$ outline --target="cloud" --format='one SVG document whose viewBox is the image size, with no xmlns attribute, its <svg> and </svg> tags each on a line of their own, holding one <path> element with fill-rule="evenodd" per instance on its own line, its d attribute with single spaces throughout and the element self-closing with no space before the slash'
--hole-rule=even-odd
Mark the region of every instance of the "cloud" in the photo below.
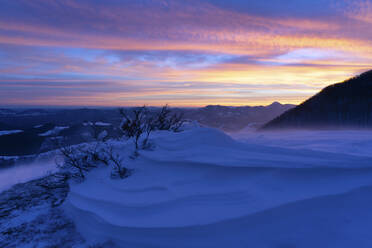
<svg viewBox="0 0 372 248">
<path fill-rule="evenodd" d="M 352 0 L 353 1 L 349 1 L 347 6 L 344 11 L 346 16 L 348 16 L 348 17 L 364 23 L 371 24 L 372 22 L 372 2 L 368 0 L 362 0 L 358 1 Z"/>
<path fill-rule="evenodd" d="M 135 4 L 129 0 L 128 5 L 102 4 L 95 5 L 86 1 L 62 1 L 58 4 L 47 1 L 36 0 L 24 2 L 28 10 L 27 13 L 22 13 L 21 19 L 7 18 L 1 18 L 0 28 L 3 32 L 0 42 L 24 45 L 32 45 L 66 47 L 77 47 L 103 49 L 134 50 L 197 50 L 252 55 L 272 50 L 320 46 L 325 48 L 334 47 L 342 47 L 346 49 L 357 49 L 352 45 L 358 43 L 358 49 L 370 50 L 369 46 L 354 37 L 340 37 L 342 23 L 324 18 L 317 20 L 288 15 L 284 17 L 270 16 L 261 16 L 256 14 L 236 12 L 226 9 L 222 9 L 202 1 L 170 1 L 166 9 L 162 4 L 151 1 Z M 32 16 L 40 16 L 36 21 Z M 48 16 L 52 11 L 53 19 Z"/>
<path fill-rule="evenodd" d="M 327 84 L 339 81 L 369 68 L 372 63 L 372 52 L 370 24 L 371 3 L 367 1 L 303 0 L 284 2 L 279 0 L 262 1 L 222 0 L 205 1 L 197 0 L 184 1 L 178 0 L 156 1 L 152 0 L 136 1 L 63 0 L 59 1 L 35 0 L 16 0 L 3 2 L 0 13 L 0 105 L 21 102 L 28 104 L 45 104 L 49 102 L 59 105 L 67 100 L 72 104 L 91 105 L 95 104 L 112 105 L 158 104 L 172 100 L 176 105 L 230 103 L 235 105 L 239 102 L 246 104 L 250 101 L 257 103 L 271 102 L 277 98 L 286 99 L 290 102 L 300 102 Z M 22 94 L 28 97 L 22 100 Z"/>
<path fill-rule="evenodd" d="M 261 62 L 265 64 L 274 65 L 296 65 L 298 66 L 302 64 L 303 66 L 318 65 L 335 65 L 340 64 L 336 61 L 341 61 L 341 65 L 356 63 L 361 63 L 363 59 L 359 57 L 349 53 L 329 49 L 309 48 L 304 48 L 291 51 L 272 58 L 267 59 L 263 59 Z"/>
</svg>

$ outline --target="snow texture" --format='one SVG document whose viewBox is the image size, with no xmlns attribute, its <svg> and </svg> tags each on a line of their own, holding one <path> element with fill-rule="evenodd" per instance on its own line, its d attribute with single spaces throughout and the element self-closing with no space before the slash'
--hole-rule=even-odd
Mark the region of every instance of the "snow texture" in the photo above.
<svg viewBox="0 0 372 248">
<path fill-rule="evenodd" d="M 73 222 L 65 216 L 61 208 L 58 207 L 65 199 L 68 193 L 68 184 L 62 178 L 52 175 L 43 178 L 14 186 L 9 190 L 5 191 L 0 194 L 0 247 L 8 248 L 33 247 L 73 247 L 74 245 L 83 244 L 84 240 L 75 229 Z"/>
<path fill-rule="evenodd" d="M 70 185 L 70 192 L 63 206 L 66 212 L 74 221 L 79 231 L 87 241 L 92 243 L 112 241 L 119 247 L 157 247 L 161 248 L 206 247 L 271 247 L 276 248 L 313 247 L 372 247 L 370 231 L 372 227 L 372 155 L 369 151 L 372 147 L 372 131 L 339 132 L 249 133 L 232 134 L 235 139 L 218 130 L 198 127 L 189 129 L 181 133 L 155 132 L 150 141 L 155 145 L 152 150 L 140 151 L 139 157 L 133 160 L 127 158 L 134 144 L 110 141 L 117 151 L 121 153 L 127 167 L 133 169 L 132 175 L 122 180 L 111 180 L 109 168 L 94 169 L 83 183 Z"/>
</svg>

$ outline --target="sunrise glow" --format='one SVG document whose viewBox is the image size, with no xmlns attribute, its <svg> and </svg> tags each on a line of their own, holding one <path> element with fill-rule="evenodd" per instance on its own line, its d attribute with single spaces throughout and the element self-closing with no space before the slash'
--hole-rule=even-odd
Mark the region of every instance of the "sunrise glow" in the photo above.
<svg viewBox="0 0 372 248">
<path fill-rule="evenodd" d="M 168 103 L 174 106 L 202 106 L 210 104 L 237 105 L 265 105 L 275 101 L 297 104 L 326 86 L 370 69 L 372 64 L 372 5 L 370 1 L 360 0 L 311 0 L 291 1 L 284 5 L 280 0 L 263 1 L 183 0 L 110 1 L 66 0 L 55 1 L 43 0 L 1 1 L 0 20 L 0 105 L 5 106 L 110 106 L 161 105 Z"/>
</svg>

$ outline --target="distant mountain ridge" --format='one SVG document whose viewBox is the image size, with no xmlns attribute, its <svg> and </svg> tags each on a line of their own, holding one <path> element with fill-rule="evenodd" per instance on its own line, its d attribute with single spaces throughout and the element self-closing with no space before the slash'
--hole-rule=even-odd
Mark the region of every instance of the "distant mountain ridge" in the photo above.
<svg viewBox="0 0 372 248">
<path fill-rule="evenodd" d="M 71 145 L 87 141 L 87 133 L 93 133 L 89 123 L 107 123 L 112 125 L 102 125 L 98 128 L 107 130 L 109 137 L 116 137 L 120 134 L 118 127 L 121 121 L 121 117 L 117 108 L 97 109 L 84 109 L 0 109 L 0 134 L 3 133 L 0 137 L 0 168 L 1 166 L 1 156 L 17 156 L 30 155 L 55 149 L 55 143 L 53 139 L 64 137 L 66 143 Z M 283 105 L 275 101 L 273 104 L 266 106 L 250 106 L 234 107 L 228 106 L 212 105 L 201 108 L 171 108 L 171 111 L 179 112 L 184 114 L 185 119 L 193 121 L 197 121 L 203 125 L 222 129 L 226 131 L 236 131 L 248 126 L 253 127 L 261 125 L 293 107 L 295 105 Z M 159 111 L 159 108 L 151 107 L 150 111 Z M 55 132 L 52 130 L 60 130 L 60 132 Z M 20 132 L 13 132 L 18 129 Z"/>
<path fill-rule="evenodd" d="M 203 108 L 191 109 L 184 112 L 186 119 L 196 120 L 200 123 L 207 126 L 221 129 L 225 131 L 236 131 L 244 128 L 250 125 L 255 125 L 259 126 L 276 117 L 295 106 L 291 104 L 281 104 L 278 102 L 273 102 L 272 104 L 265 106 L 241 106 L 237 107 L 231 106 L 213 105 L 209 105 Z"/>
<path fill-rule="evenodd" d="M 372 69 L 358 76 L 349 79 L 343 82 L 328 86 L 315 95 L 296 107 L 287 111 L 263 126 L 262 130 L 276 129 L 297 128 L 372 128 Z"/>
</svg>

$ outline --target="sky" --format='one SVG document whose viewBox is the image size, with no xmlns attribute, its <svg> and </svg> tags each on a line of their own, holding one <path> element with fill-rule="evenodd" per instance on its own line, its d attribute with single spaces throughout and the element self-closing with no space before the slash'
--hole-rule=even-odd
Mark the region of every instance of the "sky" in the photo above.
<svg viewBox="0 0 372 248">
<path fill-rule="evenodd" d="M 0 106 L 106 106 L 163 105 L 196 107 L 213 104 L 230 105 L 267 105 L 274 101 L 296 104 L 300 103 L 329 84 L 339 82 L 372 68 L 372 0 L 173 0 L 0 0 Z"/>
</svg>

